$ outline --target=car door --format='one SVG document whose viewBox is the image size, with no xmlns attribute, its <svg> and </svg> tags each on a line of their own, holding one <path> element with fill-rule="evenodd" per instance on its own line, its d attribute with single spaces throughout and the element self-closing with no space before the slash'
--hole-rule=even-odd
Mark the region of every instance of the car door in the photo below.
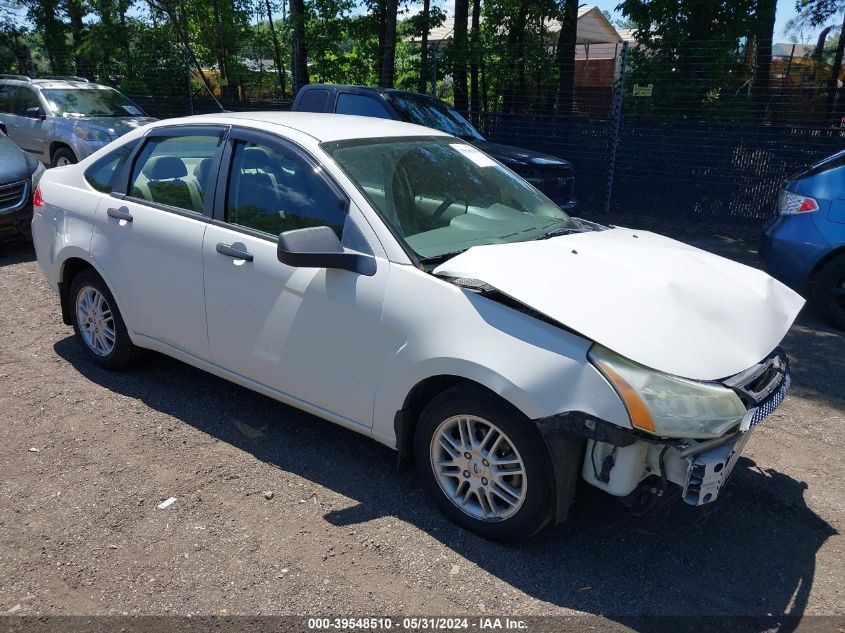
<svg viewBox="0 0 845 633">
<path fill-rule="evenodd" d="M 212 213 L 216 170 L 220 160 L 227 127 L 219 126 L 181 126 L 154 129 L 148 133 L 125 168 L 122 191 L 105 198 L 97 209 L 90 253 L 101 265 L 121 306 L 127 325 L 134 334 L 202 359 L 209 359 L 203 283 L 203 239 Z"/>
<path fill-rule="evenodd" d="M 214 222 L 208 227 L 203 248 L 209 341 L 213 362 L 273 390 L 284 399 L 317 407 L 356 425 L 371 427 L 374 394 L 383 360 L 380 319 L 389 264 L 365 220 L 333 181 L 328 179 L 316 161 L 298 147 L 273 135 L 249 131 L 231 132 L 217 188 Z M 376 272 L 370 276 L 337 269 L 290 267 L 277 259 L 277 234 L 293 229 L 327 225 L 334 229 L 346 248 L 376 255 Z"/>
<path fill-rule="evenodd" d="M 33 89 L 27 87 L 19 86 L 14 89 L 13 102 L 13 115 L 10 119 L 9 133 L 12 139 L 20 148 L 32 154 L 40 159 L 43 157 L 45 148 L 44 127 L 44 121 L 39 117 L 26 114 L 34 108 L 40 108 L 43 114 L 44 111 L 37 94 Z"/>
</svg>

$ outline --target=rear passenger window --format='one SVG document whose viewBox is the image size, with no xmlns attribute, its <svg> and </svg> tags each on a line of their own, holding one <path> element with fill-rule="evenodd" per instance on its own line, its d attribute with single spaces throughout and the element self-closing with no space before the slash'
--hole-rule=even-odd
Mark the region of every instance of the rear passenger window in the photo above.
<svg viewBox="0 0 845 633">
<path fill-rule="evenodd" d="M 196 213 L 202 213 L 207 192 L 211 189 L 210 169 L 220 141 L 219 135 L 188 135 L 151 138 L 141 151 L 132 170 L 129 195 L 138 199 L 174 207 Z"/>
<path fill-rule="evenodd" d="M 338 97 L 336 108 L 336 113 L 340 114 L 357 115 L 389 119 L 393 118 L 385 105 L 377 99 L 369 96 L 347 93 L 341 93 Z"/>
<path fill-rule="evenodd" d="M 139 142 L 139 139 L 135 139 L 113 151 L 93 163 L 93 165 L 86 170 L 84 176 L 88 183 L 95 189 L 103 193 L 112 193 L 114 186 L 114 179 L 121 171 L 127 160 Z"/>
<path fill-rule="evenodd" d="M 295 153 L 282 148 L 273 148 L 253 143 L 236 142 L 232 158 L 226 204 L 226 221 L 232 224 L 263 232 L 275 237 L 282 232 L 299 228 L 318 226 L 330 226 L 341 239 L 346 215 L 343 202 L 314 168 Z"/>
<path fill-rule="evenodd" d="M 325 112 L 329 94 L 327 90 L 323 89 L 308 89 L 303 93 L 298 107 L 298 111 L 307 112 Z"/>
</svg>

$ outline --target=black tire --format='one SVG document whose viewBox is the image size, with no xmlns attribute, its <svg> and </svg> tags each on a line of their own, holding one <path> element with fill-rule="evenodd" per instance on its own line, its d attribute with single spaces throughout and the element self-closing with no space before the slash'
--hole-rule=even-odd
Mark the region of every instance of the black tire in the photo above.
<svg viewBox="0 0 845 633">
<path fill-rule="evenodd" d="M 92 269 L 86 269 L 79 273 L 71 282 L 68 298 L 74 332 L 77 340 L 85 353 L 94 363 L 103 368 L 111 370 L 118 370 L 128 367 L 138 359 L 141 350 L 132 343 L 114 297 L 101 277 Z M 83 335 L 79 320 L 79 311 L 77 307 L 77 301 L 80 293 L 91 287 L 102 296 L 110 313 L 113 326 L 114 338 L 113 345 L 108 353 L 97 352 Z"/>
<path fill-rule="evenodd" d="M 553 517 L 555 488 L 553 467 L 548 450 L 539 432 L 531 421 L 514 407 L 481 389 L 458 387 L 446 391 L 434 398 L 424 409 L 417 424 L 414 441 L 415 459 L 418 474 L 424 486 L 446 516 L 466 529 L 490 540 L 513 541 L 528 538 L 542 529 Z M 476 518 L 457 506 L 441 487 L 432 465 L 431 444 L 438 427 L 451 417 L 468 415 L 480 418 L 493 424 L 504 433 L 523 461 L 525 472 L 525 493 L 521 506 L 512 516 L 499 520 Z"/>
<path fill-rule="evenodd" d="M 77 164 L 77 159 L 75 155 L 72 150 L 66 147 L 60 147 L 53 154 L 51 163 L 52 167 L 57 167 L 62 159 L 66 159 L 70 164 Z"/>
<path fill-rule="evenodd" d="M 820 315 L 836 328 L 845 330 L 845 254 L 841 254 L 830 261 L 819 271 L 816 281 L 813 294 L 813 302 Z"/>
</svg>

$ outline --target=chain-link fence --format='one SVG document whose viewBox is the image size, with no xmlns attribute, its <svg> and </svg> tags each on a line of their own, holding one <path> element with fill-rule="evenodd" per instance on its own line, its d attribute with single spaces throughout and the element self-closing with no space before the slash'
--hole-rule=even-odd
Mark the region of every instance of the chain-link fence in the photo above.
<svg viewBox="0 0 845 633">
<path fill-rule="evenodd" d="M 592 46 L 595 57 L 591 61 L 589 47 L 580 47 L 574 94 L 574 115 L 568 118 L 553 114 L 497 112 L 484 115 L 482 128 L 491 140 L 522 146 L 568 158 L 576 168 L 578 197 L 585 212 L 609 211 L 683 219 L 694 217 L 755 222 L 773 215 L 778 187 L 784 178 L 815 161 L 845 148 L 845 94 L 841 80 L 832 82 L 830 64 L 794 53 L 800 47 L 788 47 L 791 56 L 768 58 L 768 84 L 763 88 L 755 84 L 755 66 L 738 54 L 727 68 L 712 61 L 713 45 L 686 43 L 689 55 L 699 59 L 682 67 L 679 62 L 652 58 L 649 52 L 625 45 Z M 580 76 L 591 76 L 587 66 L 612 63 L 612 78 L 608 86 L 606 72 L 601 73 L 603 86 L 577 82 Z"/>
<path fill-rule="evenodd" d="M 425 91 L 456 105 L 489 140 L 551 154 L 569 160 L 575 168 L 579 213 L 596 216 L 609 211 L 683 219 L 702 217 L 738 222 L 757 222 L 773 214 L 778 185 L 787 175 L 845 147 L 845 89 L 832 61 L 803 46 L 779 46 L 774 54 L 765 57 L 734 42 L 685 42 L 647 47 L 631 43 L 580 44 L 564 58 L 551 38 L 491 49 L 458 62 L 449 42 L 428 42 L 427 65 L 423 69 L 419 43 L 410 38 L 398 43 L 393 77 L 396 88 Z M 280 56 L 266 46 L 244 47 L 223 73 L 213 62 L 189 63 L 187 52 L 170 40 L 133 48 L 124 62 L 86 60 L 87 76 L 119 88 L 151 114 L 161 118 L 221 110 L 289 110 L 295 89 L 287 47 Z M 377 53 L 345 43 L 358 57 L 339 52 L 331 60 L 308 57 L 311 81 L 377 85 L 380 75 Z M 76 60 L 69 58 L 52 63 L 72 71 Z M 42 60 L 41 75 L 52 69 Z"/>
</svg>

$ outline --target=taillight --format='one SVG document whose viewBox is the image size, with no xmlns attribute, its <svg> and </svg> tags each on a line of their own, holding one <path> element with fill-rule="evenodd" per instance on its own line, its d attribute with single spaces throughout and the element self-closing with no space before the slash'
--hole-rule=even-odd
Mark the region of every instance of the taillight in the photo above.
<svg viewBox="0 0 845 633">
<path fill-rule="evenodd" d="M 790 215 L 816 211 L 820 208 L 817 202 L 814 198 L 798 194 L 792 193 L 782 189 L 779 194 L 778 205 L 780 215 Z"/>
<path fill-rule="evenodd" d="M 39 185 L 35 190 L 33 197 L 33 206 L 34 212 L 39 213 L 42 211 L 45 205 L 43 199 Z"/>
</svg>

